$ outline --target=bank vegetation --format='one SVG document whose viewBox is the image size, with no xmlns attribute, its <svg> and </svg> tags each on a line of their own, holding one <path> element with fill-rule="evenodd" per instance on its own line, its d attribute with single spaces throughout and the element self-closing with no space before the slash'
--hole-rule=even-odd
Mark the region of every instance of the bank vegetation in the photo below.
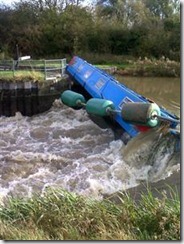
<svg viewBox="0 0 184 244">
<path fill-rule="evenodd" d="M 14 197 L 9 198 L 0 205 L 0 239 L 5 240 L 180 240 L 180 201 L 176 192 L 172 190 L 172 197 L 168 199 L 164 193 L 162 199 L 154 198 L 150 191 L 142 195 L 142 199 L 137 203 L 127 194 L 120 195 L 120 203 L 114 203 L 108 199 L 100 201 L 78 195 L 73 193 L 69 193 L 60 189 L 49 188 L 43 195 L 35 194 L 32 198 L 24 199 Z"/>
<path fill-rule="evenodd" d="M 164 0 L 160 1 L 154 0 L 102 0 L 92 1 L 86 6 L 84 0 L 48 0 L 32 0 L 28 1 L 24 0 L 20 0 L 15 2 L 11 5 L 0 3 L 0 59 L 16 59 L 21 56 L 30 55 L 33 59 L 50 58 L 61 58 L 65 57 L 69 60 L 73 55 L 77 55 L 87 59 L 90 62 L 95 63 L 117 61 L 119 56 L 127 56 L 133 59 L 137 59 L 146 57 L 149 59 L 159 59 L 164 56 L 170 60 L 180 61 L 180 0 Z M 114 56 L 114 61 L 109 58 Z"/>
</svg>

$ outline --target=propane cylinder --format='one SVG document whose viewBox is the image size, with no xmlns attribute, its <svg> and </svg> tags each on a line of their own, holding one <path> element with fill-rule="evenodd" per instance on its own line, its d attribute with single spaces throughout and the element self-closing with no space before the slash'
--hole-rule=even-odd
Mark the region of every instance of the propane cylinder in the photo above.
<svg viewBox="0 0 184 244">
<path fill-rule="evenodd" d="M 68 90 L 64 91 L 61 95 L 61 101 L 66 105 L 70 107 L 76 108 L 80 108 L 84 106 L 82 105 L 86 102 L 84 96 L 81 94 L 74 92 L 70 90 Z"/>
<path fill-rule="evenodd" d="M 159 106 L 155 103 L 144 103 L 137 102 L 133 103 L 128 103 L 124 104 L 121 111 L 121 115 L 124 121 L 125 120 L 127 122 L 139 125 L 144 125 L 150 127 L 154 127 L 158 125 L 159 123 L 159 121 L 157 117 L 155 116 L 154 118 L 154 114 L 155 115 L 161 116 L 159 115 L 161 114 Z"/>
<path fill-rule="evenodd" d="M 112 101 L 104 99 L 95 98 L 91 98 L 91 100 L 90 98 L 86 104 L 86 111 L 90 114 L 92 114 L 100 116 L 107 116 L 111 113 L 109 112 L 114 110 L 114 105 Z"/>
</svg>

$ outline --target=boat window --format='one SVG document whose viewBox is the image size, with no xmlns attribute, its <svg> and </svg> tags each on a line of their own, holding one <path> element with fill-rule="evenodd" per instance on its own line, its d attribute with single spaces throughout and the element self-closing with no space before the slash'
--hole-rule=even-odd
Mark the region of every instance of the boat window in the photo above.
<svg viewBox="0 0 184 244">
<path fill-rule="evenodd" d="M 104 80 L 100 78 L 96 83 L 95 86 L 97 89 L 101 89 L 105 83 L 105 81 Z"/>
<path fill-rule="evenodd" d="M 84 65 L 85 64 L 80 64 L 77 70 L 79 72 L 83 69 Z"/>
<path fill-rule="evenodd" d="M 126 97 L 120 102 L 119 107 L 121 110 L 123 106 L 123 105 L 130 102 L 132 103 L 133 102 L 130 98 Z"/>
<path fill-rule="evenodd" d="M 87 70 L 84 74 L 84 78 L 87 79 L 88 79 L 91 74 L 92 74 L 93 70 Z"/>
</svg>

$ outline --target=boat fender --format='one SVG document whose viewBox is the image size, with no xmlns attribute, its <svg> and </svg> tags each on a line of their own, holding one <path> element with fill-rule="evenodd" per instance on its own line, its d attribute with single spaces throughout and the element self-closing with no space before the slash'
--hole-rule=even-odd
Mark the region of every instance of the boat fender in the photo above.
<svg viewBox="0 0 184 244">
<path fill-rule="evenodd" d="M 74 92 L 70 90 L 68 90 L 64 91 L 61 95 L 61 101 L 66 105 L 73 108 L 82 108 L 85 104 L 86 101 L 85 100 L 84 96 L 81 94 Z"/>
<path fill-rule="evenodd" d="M 134 102 L 136 103 L 128 103 L 124 104 L 121 111 L 121 115 L 123 119 L 127 122 L 140 125 L 144 125 L 150 127 L 154 127 L 158 125 L 159 123 L 159 119 L 155 116 L 160 116 L 160 110 L 159 106 L 155 103 L 138 103 Z"/>
<path fill-rule="evenodd" d="M 86 104 L 86 111 L 90 114 L 101 116 L 109 116 L 110 114 L 114 109 L 115 108 L 113 102 L 109 100 L 96 98 L 92 98 L 88 100 Z"/>
</svg>

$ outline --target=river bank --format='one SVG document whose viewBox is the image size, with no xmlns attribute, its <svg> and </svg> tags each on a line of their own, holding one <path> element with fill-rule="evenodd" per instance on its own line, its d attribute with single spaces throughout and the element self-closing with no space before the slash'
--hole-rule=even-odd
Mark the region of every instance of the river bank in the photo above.
<svg viewBox="0 0 184 244">
<path fill-rule="evenodd" d="M 4 240 L 140 240 L 180 240 L 180 203 L 177 194 L 173 194 L 172 199 L 169 199 L 163 195 L 163 198 L 160 200 L 154 197 L 150 191 L 149 194 L 142 194 L 139 206 L 128 195 L 119 197 L 120 203 L 116 204 L 109 200 L 97 201 L 91 198 L 87 198 L 58 189 L 48 188 L 43 195 L 36 195 L 29 199 L 11 199 L 7 200 L 4 206 L 0 206 L 0 238 Z"/>
<path fill-rule="evenodd" d="M 114 63 L 108 64 L 100 65 L 98 66 L 104 68 L 105 71 L 108 71 L 108 68 L 111 74 L 124 76 L 141 77 L 180 77 L 180 63 L 176 61 L 170 60 L 169 59 L 164 57 L 160 59 L 149 59 L 145 57 L 144 58 L 140 58 L 136 60 L 130 59 L 122 60 L 122 63 Z"/>
<path fill-rule="evenodd" d="M 147 183 L 145 182 L 141 183 L 137 186 L 126 190 L 127 191 L 120 191 L 110 196 L 105 196 L 105 198 L 106 198 L 113 202 L 118 204 L 121 203 L 121 199 L 122 195 L 124 195 L 128 194 L 131 198 L 133 200 L 137 203 L 140 203 L 141 200 L 143 195 L 148 195 L 150 191 L 152 195 L 152 196 L 161 200 L 163 199 L 163 195 L 165 195 L 168 199 L 172 199 L 174 194 L 177 194 L 180 199 L 181 195 L 181 173 L 180 171 L 176 171 L 170 176 L 165 179 L 163 179 L 159 181 L 151 183 Z"/>
</svg>

